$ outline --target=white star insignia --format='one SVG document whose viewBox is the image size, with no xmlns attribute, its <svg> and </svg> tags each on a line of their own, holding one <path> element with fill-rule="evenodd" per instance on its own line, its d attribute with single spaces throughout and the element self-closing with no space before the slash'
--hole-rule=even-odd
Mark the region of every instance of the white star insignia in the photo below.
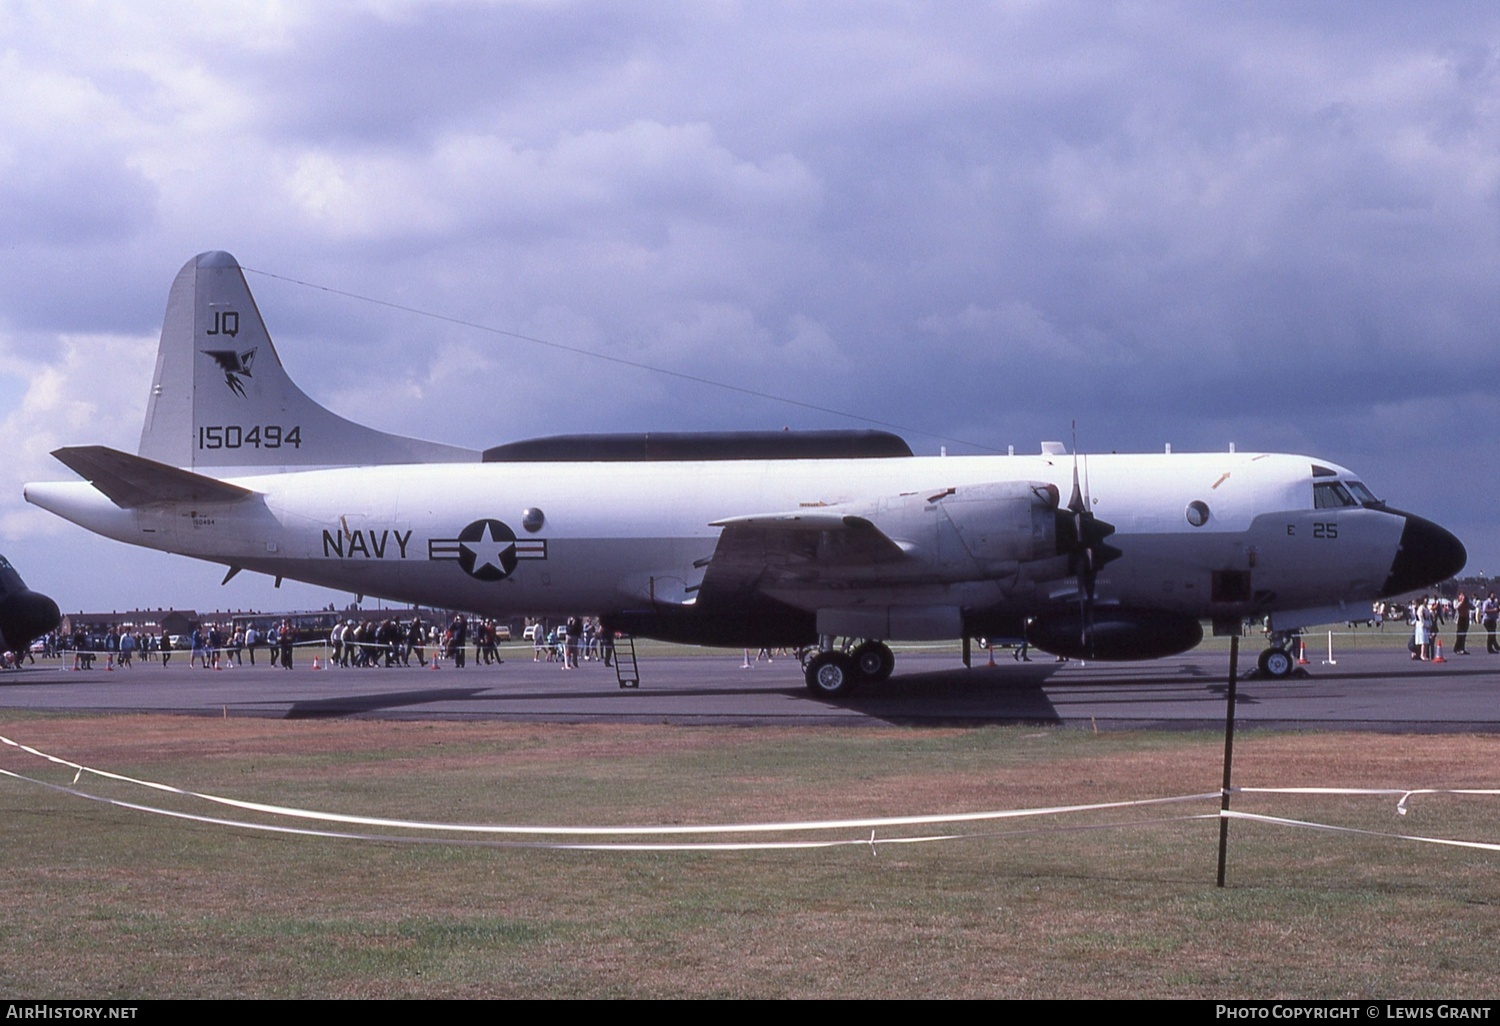
<svg viewBox="0 0 1500 1026">
<path fill-rule="evenodd" d="M 498 571 L 504 573 L 503 557 L 514 548 L 514 542 L 497 538 L 492 524 L 487 524 L 484 533 L 479 540 L 471 541 L 460 541 L 460 548 L 474 556 L 474 567 L 476 571 L 491 565 Z"/>
</svg>

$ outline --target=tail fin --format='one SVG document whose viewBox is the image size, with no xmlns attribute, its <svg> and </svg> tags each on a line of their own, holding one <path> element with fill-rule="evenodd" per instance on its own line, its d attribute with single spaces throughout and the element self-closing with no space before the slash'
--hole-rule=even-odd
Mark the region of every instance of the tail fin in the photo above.
<svg viewBox="0 0 1500 1026">
<path fill-rule="evenodd" d="M 267 468 L 479 461 L 479 451 L 385 433 L 351 422 L 318 405 L 293 383 L 282 366 L 236 259 L 226 252 L 205 252 L 185 264 L 170 289 L 139 456 L 181 468 Z"/>
</svg>

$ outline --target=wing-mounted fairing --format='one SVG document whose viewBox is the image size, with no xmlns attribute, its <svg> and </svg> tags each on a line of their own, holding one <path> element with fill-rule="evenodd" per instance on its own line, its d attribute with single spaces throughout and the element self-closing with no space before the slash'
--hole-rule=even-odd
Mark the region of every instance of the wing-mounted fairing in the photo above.
<svg viewBox="0 0 1500 1026">
<path fill-rule="evenodd" d="M 1058 491 L 1051 483 L 993 482 L 907 493 L 874 501 L 730 518 L 712 524 L 723 529 L 698 591 L 700 603 L 760 592 L 809 610 L 826 605 L 832 592 L 847 597 L 850 590 L 982 582 L 1007 585 L 1066 574 L 1067 555 L 1059 552 L 1057 534 Z"/>
</svg>

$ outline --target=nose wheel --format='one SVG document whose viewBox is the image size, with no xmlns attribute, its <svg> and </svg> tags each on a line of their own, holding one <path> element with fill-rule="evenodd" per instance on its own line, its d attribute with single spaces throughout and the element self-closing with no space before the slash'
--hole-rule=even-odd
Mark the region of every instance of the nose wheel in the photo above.
<svg viewBox="0 0 1500 1026">
<path fill-rule="evenodd" d="M 1263 651 L 1258 658 L 1257 667 L 1261 676 L 1273 679 L 1280 679 L 1288 677 L 1293 671 L 1296 665 L 1295 659 L 1288 650 L 1281 648 L 1270 648 Z"/>
</svg>

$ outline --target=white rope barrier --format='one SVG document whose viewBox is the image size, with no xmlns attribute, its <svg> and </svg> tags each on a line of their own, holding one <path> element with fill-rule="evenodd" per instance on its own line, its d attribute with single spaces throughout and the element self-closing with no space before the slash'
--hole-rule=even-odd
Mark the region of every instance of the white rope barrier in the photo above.
<svg viewBox="0 0 1500 1026">
<path fill-rule="evenodd" d="M 1213 813 L 1150 820 L 1067 826 L 1061 828 L 940 834 L 898 837 L 879 837 L 873 829 L 868 837 L 815 840 L 733 842 L 552 842 L 370 834 L 265 824 L 193 814 L 109 798 L 0 769 L 0 775 L 108 806 L 187 821 L 267 833 L 387 843 L 552 850 L 605 851 L 766 851 L 868 846 L 875 855 L 880 844 L 913 844 L 1058 832 L 1074 832 L 1192 821 L 1215 818 Z"/>
<path fill-rule="evenodd" d="M 1500 844 L 1376 831 L 1231 810 L 1149 820 L 1094 824 L 1072 824 L 1025 830 L 933 833 L 903 836 L 878 836 L 881 829 L 985 823 L 1219 799 L 1221 791 L 1146 799 L 977 812 L 731 824 L 606 826 L 449 823 L 350 815 L 229 798 L 111 772 L 64 759 L 0 735 L 0 743 L 73 772 L 72 785 L 57 784 L 0 768 L 1 776 L 120 809 L 210 825 L 278 834 L 361 841 L 601 851 L 719 851 L 792 850 L 868 846 L 873 853 L 880 844 L 913 844 L 1050 832 L 1105 829 L 1220 818 L 1500 852 Z M 86 775 L 271 817 L 389 830 L 482 836 L 482 838 L 371 833 L 257 822 L 197 814 L 92 794 L 75 786 Z M 1230 793 L 1337 796 L 1399 796 L 1396 811 L 1405 816 L 1410 797 L 1425 795 L 1500 796 L 1500 788 L 1433 789 L 1306 787 L 1234 787 Z M 545 837 L 609 838 L 686 837 L 869 830 L 868 836 L 771 840 L 605 840 L 543 841 L 494 838 Z"/>
<path fill-rule="evenodd" d="M 0 742 L 26 753 L 75 771 L 74 784 L 86 773 L 108 779 L 230 807 L 274 816 L 393 829 L 439 831 L 468 833 L 595 836 L 690 835 L 745 833 L 781 833 L 846 829 L 865 829 L 936 825 L 1064 814 L 1219 798 L 1219 791 L 1172 797 L 1027 809 L 945 814 L 855 818 L 833 820 L 684 826 L 614 826 L 471 824 L 392 819 L 316 811 L 248 801 L 192 791 L 90 767 L 45 753 L 0 735 Z"/>
<path fill-rule="evenodd" d="M 1399 840 L 1494 851 L 1500 851 L 1500 844 L 1495 843 L 1467 841 L 1376 831 L 1311 822 L 1222 809 L 1219 815 L 1224 818 L 1263 822 L 1278 825 Z"/>
<path fill-rule="evenodd" d="M 1435 794 L 1485 796 L 1500 796 L 1500 789 L 1411 789 L 1365 788 L 1299 787 L 1244 787 L 1231 789 L 1233 793 L 1304 794 L 1361 796 L 1378 796 L 1401 795 L 1395 809 L 1399 815 L 1406 815 L 1408 799 L 1413 796 Z"/>
</svg>

